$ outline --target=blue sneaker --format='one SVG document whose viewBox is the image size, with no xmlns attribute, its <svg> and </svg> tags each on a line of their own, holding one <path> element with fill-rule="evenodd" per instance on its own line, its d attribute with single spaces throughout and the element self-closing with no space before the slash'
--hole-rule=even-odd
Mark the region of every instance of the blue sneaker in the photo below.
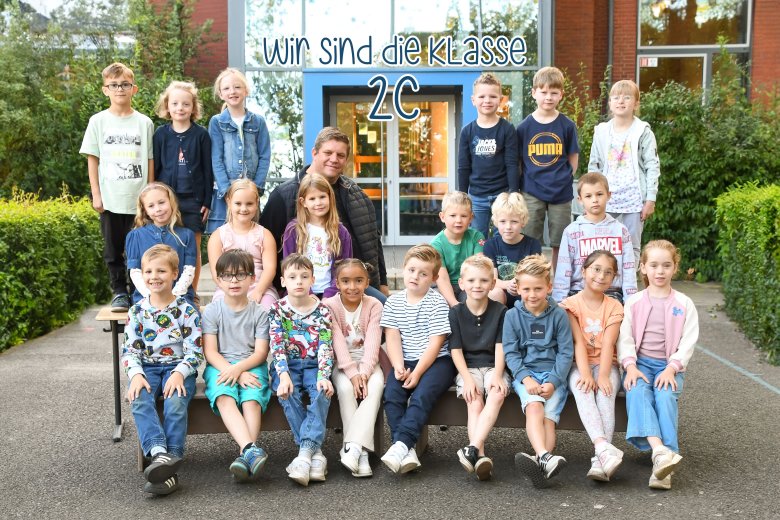
<svg viewBox="0 0 780 520">
<path fill-rule="evenodd" d="M 237 482 L 247 482 L 250 478 L 250 470 L 249 466 L 245 460 L 243 456 L 239 456 L 230 464 L 229 470 L 234 477 Z"/>
<path fill-rule="evenodd" d="M 267 454 L 261 447 L 252 446 L 243 453 L 241 457 L 243 458 L 249 468 L 250 476 L 251 478 L 255 479 L 266 462 L 268 458 Z"/>
</svg>

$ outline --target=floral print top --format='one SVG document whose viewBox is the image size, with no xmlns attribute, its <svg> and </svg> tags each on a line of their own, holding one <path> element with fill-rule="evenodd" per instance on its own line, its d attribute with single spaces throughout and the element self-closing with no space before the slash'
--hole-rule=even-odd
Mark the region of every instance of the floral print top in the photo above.
<svg viewBox="0 0 780 520">
<path fill-rule="evenodd" d="M 316 358 L 318 362 L 317 380 L 330 379 L 333 366 L 331 315 L 329 309 L 319 301 L 310 311 L 303 313 L 291 305 L 286 296 L 275 303 L 270 312 L 270 333 L 271 353 L 273 357 L 273 364 L 278 374 L 288 372 L 288 359 Z"/>
</svg>

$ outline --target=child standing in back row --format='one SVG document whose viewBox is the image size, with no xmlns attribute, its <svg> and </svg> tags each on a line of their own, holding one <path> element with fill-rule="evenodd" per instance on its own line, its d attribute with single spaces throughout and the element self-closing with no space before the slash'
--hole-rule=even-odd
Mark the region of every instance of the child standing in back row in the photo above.
<svg viewBox="0 0 780 520">
<path fill-rule="evenodd" d="M 501 84 L 494 74 L 484 73 L 474 82 L 471 100 L 478 113 L 478 118 L 462 128 L 460 137 L 458 159 L 458 190 L 468 194 L 473 202 L 474 219 L 472 226 L 487 238 L 491 205 L 498 195 L 505 192 L 515 192 L 519 190 L 519 182 L 517 136 L 512 124 L 498 115 L 502 99 Z"/>
</svg>

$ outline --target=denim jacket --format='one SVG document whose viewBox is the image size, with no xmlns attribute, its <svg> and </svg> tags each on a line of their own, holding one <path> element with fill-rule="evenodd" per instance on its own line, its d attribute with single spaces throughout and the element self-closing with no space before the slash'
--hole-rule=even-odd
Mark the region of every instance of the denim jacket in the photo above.
<svg viewBox="0 0 780 520">
<path fill-rule="evenodd" d="M 247 110 L 243 124 L 244 139 L 242 143 L 238 130 L 226 108 L 220 114 L 213 116 L 210 121 L 208 130 L 212 143 L 212 165 L 219 198 L 223 198 L 232 181 L 241 178 L 248 178 L 253 180 L 259 189 L 263 189 L 270 164 L 271 150 L 269 133 L 264 118 Z"/>
</svg>

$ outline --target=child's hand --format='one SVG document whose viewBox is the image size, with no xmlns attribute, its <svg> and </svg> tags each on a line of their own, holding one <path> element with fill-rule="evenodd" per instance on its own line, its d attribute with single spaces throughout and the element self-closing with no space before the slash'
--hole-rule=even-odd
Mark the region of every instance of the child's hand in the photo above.
<svg viewBox="0 0 780 520">
<path fill-rule="evenodd" d="M 523 383 L 525 387 L 527 392 L 531 395 L 540 395 L 541 390 L 541 386 L 532 376 L 528 376 L 523 379 Z"/>
<path fill-rule="evenodd" d="M 360 374 L 361 380 L 362 380 L 363 392 L 363 397 L 361 398 L 366 399 L 368 396 L 368 384 L 369 376 L 365 374 Z"/>
<path fill-rule="evenodd" d="M 94 210 L 99 213 L 103 213 L 104 212 L 104 208 L 101 194 L 97 194 L 93 196 L 92 205 Z"/>
<path fill-rule="evenodd" d="M 675 377 L 675 372 L 673 367 L 667 366 L 657 377 L 654 383 L 655 387 L 660 390 L 666 390 L 669 386 L 672 391 L 677 391 L 677 385 Z"/>
<path fill-rule="evenodd" d="M 243 388 L 262 388 L 262 384 L 260 380 L 258 375 L 248 371 L 244 371 L 238 378 L 237 383 Z"/>
<path fill-rule="evenodd" d="M 628 366 L 626 370 L 626 375 L 624 381 L 624 389 L 627 391 L 636 386 L 637 380 L 640 378 L 649 384 L 647 377 L 633 364 Z"/>
<path fill-rule="evenodd" d="M 554 393 L 555 387 L 552 383 L 546 382 L 540 386 L 540 390 L 539 395 L 545 399 L 550 399 Z"/>
<path fill-rule="evenodd" d="M 259 304 L 260 303 L 263 296 L 263 294 L 259 292 L 259 287 L 256 287 L 256 288 L 249 292 L 248 294 L 248 298 L 253 301 L 254 301 Z"/>
<path fill-rule="evenodd" d="M 655 208 L 655 202 L 650 200 L 646 200 L 644 204 L 640 214 L 640 218 L 643 222 L 651 217 L 654 212 Z"/>
<path fill-rule="evenodd" d="M 326 397 L 331 398 L 334 393 L 334 388 L 330 380 L 326 379 L 322 379 L 317 382 L 317 390 L 325 393 Z"/>
<path fill-rule="evenodd" d="M 404 388 L 410 390 L 416 388 L 419 382 L 421 375 L 416 371 L 410 371 L 406 377 L 402 386 Z"/>
<path fill-rule="evenodd" d="M 411 370 L 402 366 L 401 368 L 395 367 L 394 368 L 394 375 L 397 381 L 403 381 L 408 377 L 411 372 Z"/>
<path fill-rule="evenodd" d="M 364 385 L 362 376 L 359 374 L 357 374 L 350 379 L 353 387 L 353 394 L 356 399 L 364 399 Z"/>
<path fill-rule="evenodd" d="M 516 279 L 513 278 L 512 280 L 507 282 L 506 290 L 509 294 L 513 296 L 517 296 L 517 286 Z"/>
<path fill-rule="evenodd" d="M 164 385 L 163 396 L 166 399 L 171 397 L 177 392 L 179 397 L 186 396 L 186 389 L 184 386 L 184 376 L 180 372 L 174 371 L 169 377 Z"/>
<path fill-rule="evenodd" d="M 488 384 L 487 391 L 488 394 L 492 392 L 500 392 L 505 398 L 509 392 L 509 388 L 503 376 L 497 372 L 494 371 L 494 373 L 490 380 Z"/>
<path fill-rule="evenodd" d="M 294 389 L 289 373 L 285 372 L 280 375 L 280 382 L 277 391 L 277 397 L 280 399 L 286 400 L 292 393 Z"/>
<path fill-rule="evenodd" d="M 231 386 L 235 386 L 236 383 L 241 375 L 244 371 L 237 365 L 229 365 L 231 366 L 221 371 L 216 381 L 218 385 L 219 384 L 223 384 Z"/>
<path fill-rule="evenodd" d="M 581 372 L 578 380 L 576 386 L 582 393 L 588 394 L 591 390 L 595 391 L 597 387 L 596 381 L 595 381 L 590 372 Z"/>
<path fill-rule="evenodd" d="M 598 389 L 607 397 L 611 396 L 613 389 L 610 380 L 609 374 L 600 374 L 598 378 Z"/>
<path fill-rule="evenodd" d="M 210 211 L 208 207 L 202 206 L 200 210 L 200 212 L 202 216 L 202 222 L 205 224 L 207 222 Z"/>
<path fill-rule="evenodd" d="M 481 395 L 472 376 L 469 374 L 464 378 L 463 387 L 463 397 L 466 403 L 470 403 L 476 399 L 481 399 Z"/>
<path fill-rule="evenodd" d="M 151 393 L 151 388 L 143 374 L 136 374 L 131 380 L 128 388 L 127 395 L 129 402 L 133 402 L 140 394 L 141 389 L 145 388 L 147 392 Z"/>
</svg>

